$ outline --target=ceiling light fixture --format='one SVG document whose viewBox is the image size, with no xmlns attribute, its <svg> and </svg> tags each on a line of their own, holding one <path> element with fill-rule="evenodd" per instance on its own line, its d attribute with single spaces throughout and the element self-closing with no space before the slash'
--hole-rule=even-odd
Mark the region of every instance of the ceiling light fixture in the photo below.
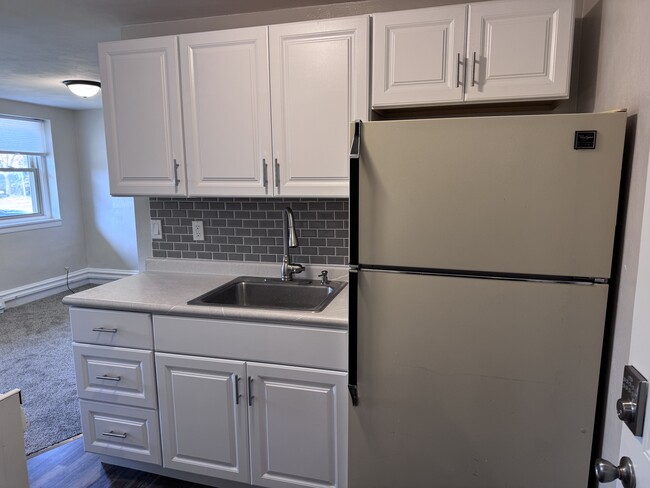
<svg viewBox="0 0 650 488">
<path fill-rule="evenodd" d="M 97 94 L 100 90 L 101 86 L 100 82 L 85 80 L 66 80 L 61 83 L 67 86 L 70 91 L 74 94 L 80 97 L 85 98 L 91 97 Z"/>
</svg>

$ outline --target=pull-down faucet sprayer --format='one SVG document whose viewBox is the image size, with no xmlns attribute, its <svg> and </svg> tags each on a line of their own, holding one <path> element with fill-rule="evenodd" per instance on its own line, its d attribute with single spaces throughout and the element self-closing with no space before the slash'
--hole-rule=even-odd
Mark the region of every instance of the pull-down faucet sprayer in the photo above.
<svg viewBox="0 0 650 488">
<path fill-rule="evenodd" d="M 293 274 L 297 274 L 303 272 L 304 268 L 301 264 L 291 263 L 290 248 L 296 248 L 299 244 L 295 226 L 295 222 L 293 213 L 290 207 L 283 208 L 283 259 L 281 269 L 281 279 L 284 281 L 291 281 L 293 278 Z"/>
</svg>

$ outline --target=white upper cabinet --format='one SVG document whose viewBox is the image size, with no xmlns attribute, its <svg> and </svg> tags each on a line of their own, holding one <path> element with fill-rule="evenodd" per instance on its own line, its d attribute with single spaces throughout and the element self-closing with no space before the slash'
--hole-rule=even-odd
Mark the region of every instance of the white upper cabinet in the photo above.
<svg viewBox="0 0 650 488">
<path fill-rule="evenodd" d="M 103 86 L 103 102 L 111 195 L 186 195 L 184 177 L 185 173 L 177 47 L 177 37 L 162 37 L 129 41 L 121 41 L 99 44 L 100 69 Z"/>
<path fill-rule="evenodd" d="M 344 196 L 348 194 L 349 123 L 358 118 L 367 119 L 369 66 L 368 54 L 369 16 L 347 18 L 114 42 L 100 44 L 100 53 L 111 191 L 115 195 L 258 196 Z"/>
<path fill-rule="evenodd" d="M 464 100 L 463 86 L 467 13 L 467 4 L 458 6 L 431 8 L 377 14 L 373 15 L 373 107 L 380 107 L 398 104 L 424 105 L 434 103 L 460 102 Z"/>
<path fill-rule="evenodd" d="M 569 97 L 569 89 L 574 18 L 573 9 L 573 0 L 517 1 L 489 2 L 471 4 L 469 8 L 468 39 L 468 84 L 466 92 L 466 101 L 488 100 L 553 99 Z"/>
<path fill-rule="evenodd" d="M 348 192 L 348 170 L 350 139 L 350 121 L 368 118 L 368 16 L 346 18 L 269 26 L 269 32 L 275 193 L 284 196 L 346 196 Z"/>
<path fill-rule="evenodd" d="M 183 35 L 179 36 L 183 110 L 187 165 L 188 189 L 190 195 L 241 195 L 252 196 L 269 194 L 269 185 L 271 157 L 271 125 L 267 34 L 267 27 L 248 28 Z"/>
<path fill-rule="evenodd" d="M 373 86 L 372 103 L 374 108 L 423 106 L 472 102 L 540 100 L 568 98 L 569 90 L 574 19 L 573 0 L 509 0 L 377 14 L 373 15 Z"/>
</svg>

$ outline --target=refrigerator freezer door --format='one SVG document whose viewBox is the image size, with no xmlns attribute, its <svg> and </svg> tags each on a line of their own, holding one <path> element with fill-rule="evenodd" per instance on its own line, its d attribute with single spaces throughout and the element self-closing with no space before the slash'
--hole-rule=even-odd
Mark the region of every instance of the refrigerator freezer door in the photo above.
<svg viewBox="0 0 650 488">
<path fill-rule="evenodd" d="M 369 265 L 430 268 L 595 278 L 609 277 L 615 227 L 626 114 L 618 113 L 496 117 L 370 122 L 362 124 L 359 193 L 359 263 Z M 576 131 L 597 130 L 595 149 L 574 149 Z"/>
<path fill-rule="evenodd" d="M 358 301 L 358 406 L 349 408 L 349 488 L 574 488 L 587 486 L 608 285 L 581 285 L 447 277 L 363 271 L 359 272 Z"/>
</svg>

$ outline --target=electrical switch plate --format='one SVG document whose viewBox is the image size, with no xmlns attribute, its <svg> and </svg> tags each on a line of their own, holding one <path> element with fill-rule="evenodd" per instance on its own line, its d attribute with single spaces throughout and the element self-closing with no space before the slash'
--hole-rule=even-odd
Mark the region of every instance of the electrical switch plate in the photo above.
<svg viewBox="0 0 650 488">
<path fill-rule="evenodd" d="M 626 365 L 624 369 L 624 374 L 621 398 L 617 402 L 616 408 L 618 417 L 625 423 L 635 436 L 639 436 L 643 435 L 643 429 L 646 406 L 648 391 L 648 380 L 642 375 L 632 366 Z"/>
<path fill-rule="evenodd" d="M 202 241 L 204 240 L 204 236 L 203 223 L 202 221 L 192 221 L 192 230 L 193 240 L 196 241 Z"/>
<path fill-rule="evenodd" d="M 151 235 L 152 239 L 162 239 L 162 231 L 161 220 L 151 220 Z"/>
</svg>

